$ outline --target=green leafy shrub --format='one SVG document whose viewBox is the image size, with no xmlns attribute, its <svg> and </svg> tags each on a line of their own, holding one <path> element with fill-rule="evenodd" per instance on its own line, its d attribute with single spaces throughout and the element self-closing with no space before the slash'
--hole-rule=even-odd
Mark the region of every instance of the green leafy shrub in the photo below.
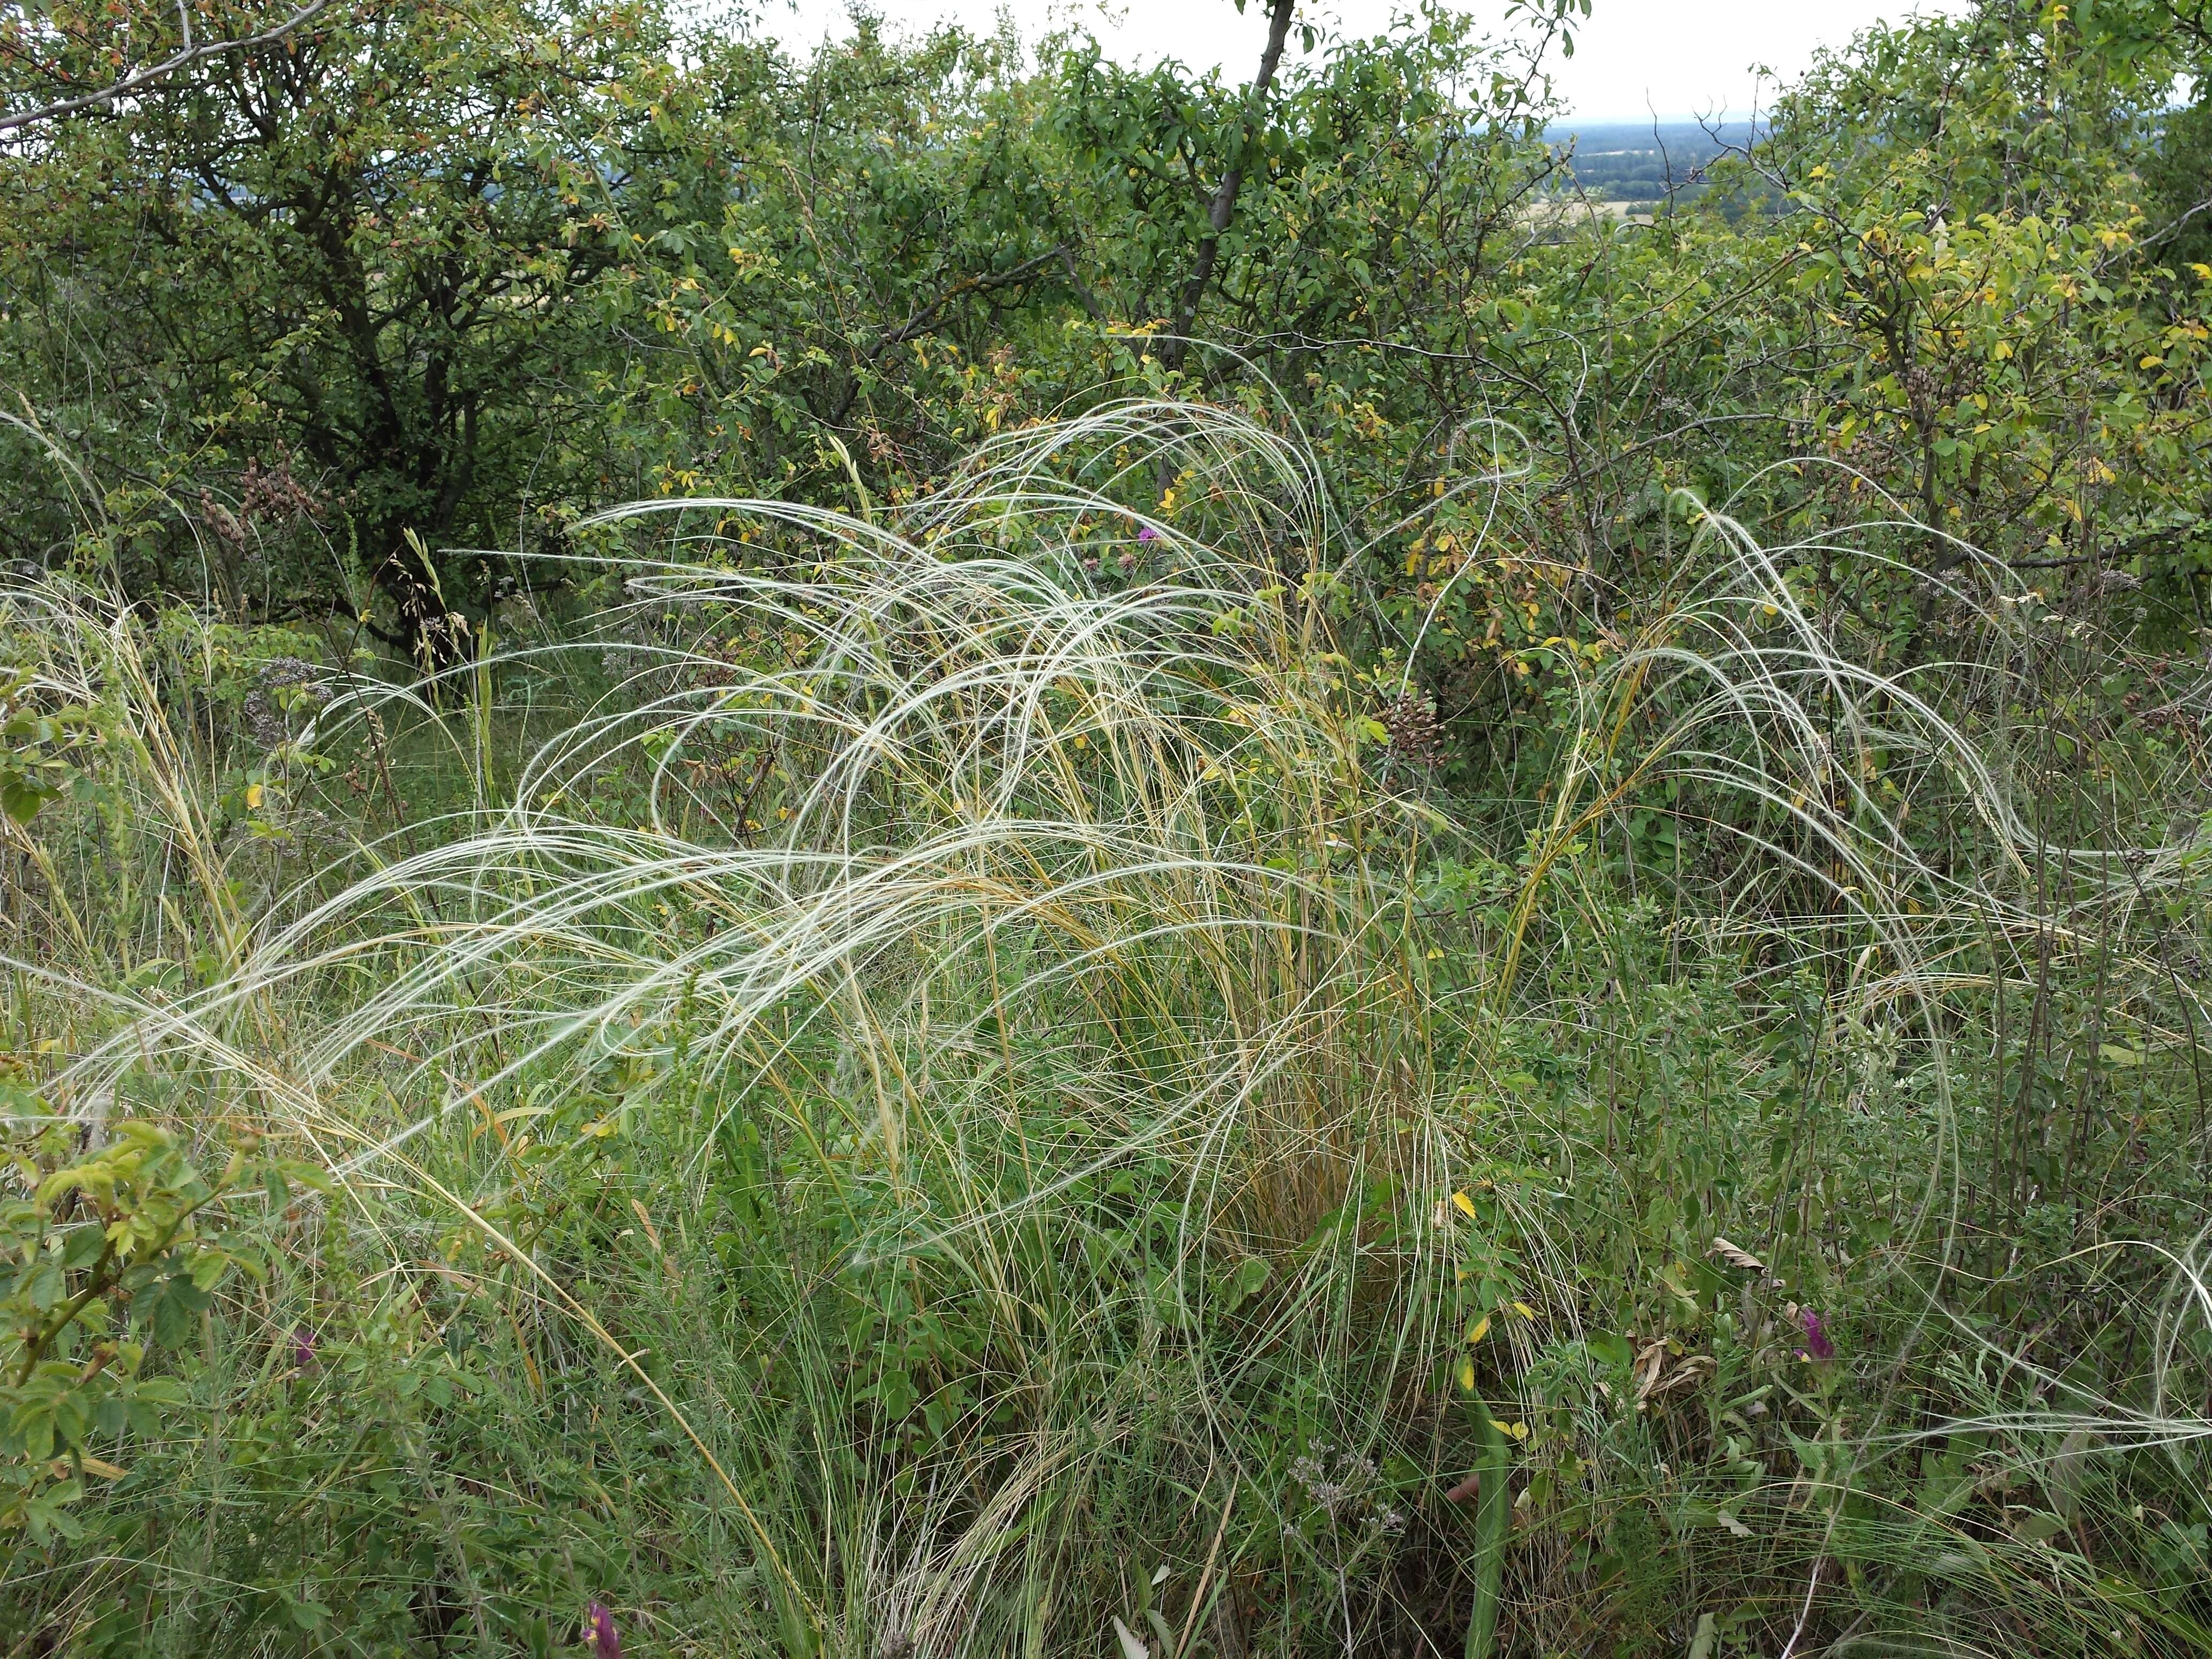
<svg viewBox="0 0 2212 1659">
<path fill-rule="evenodd" d="M 221 1225 L 224 1203 L 246 1190 L 281 1206 L 293 1181 L 326 1190 L 323 1175 L 308 1164 L 264 1158 L 252 1139 L 240 1144 L 213 1182 L 198 1174 L 174 1133 L 148 1122 L 124 1121 L 104 1128 L 96 1150 L 77 1152 L 78 1126 L 57 1118 L 38 1097 L 11 1083 L 6 1102 L 11 1131 L 4 1240 L 8 1346 L 0 1351 L 0 1451 L 6 1484 L 0 1531 L 23 1531 L 35 1547 L 82 1532 L 68 1507 L 82 1498 L 86 1474 L 120 1481 L 127 1471 L 91 1449 L 96 1444 L 119 1450 L 126 1433 L 150 1438 L 189 1403 L 179 1378 L 146 1370 L 149 1353 L 179 1351 L 195 1335 L 220 1284 L 234 1269 L 263 1278 L 262 1255 L 239 1230 Z"/>
</svg>

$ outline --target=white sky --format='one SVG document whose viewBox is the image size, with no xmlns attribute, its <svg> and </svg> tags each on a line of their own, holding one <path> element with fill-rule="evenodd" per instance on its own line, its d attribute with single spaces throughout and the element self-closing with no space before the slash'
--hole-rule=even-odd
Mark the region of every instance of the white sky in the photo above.
<svg viewBox="0 0 2212 1659">
<path fill-rule="evenodd" d="M 1575 58 L 1553 63 L 1556 83 L 1571 112 L 1589 121 L 1744 112 L 1764 100 L 1752 65 L 1762 64 L 1787 79 L 1806 69 L 1817 46 L 1844 46 L 1856 31 L 1880 19 L 1895 21 L 1914 12 L 1965 10 L 1968 0 L 1595 0 L 1592 17 L 1580 26 Z M 1249 77 L 1263 42 L 1265 0 L 1250 0 L 1241 16 L 1231 0 L 872 0 L 894 27 L 917 32 L 942 17 L 988 31 L 1003 7 L 1026 40 L 1068 19 L 1085 21 L 1114 58 L 1138 64 L 1171 56 L 1201 69 L 1222 64 L 1237 79 Z M 794 47 L 811 46 L 830 33 L 845 33 L 846 0 L 758 0 L 758 28 Z M 1405 0 L 1300 0 L 1300 17 L 1363 37 L 1384 31 Z M 1501 0 L 1460 0 L 1480 19 L 1501 17 Z"/>
</svg>

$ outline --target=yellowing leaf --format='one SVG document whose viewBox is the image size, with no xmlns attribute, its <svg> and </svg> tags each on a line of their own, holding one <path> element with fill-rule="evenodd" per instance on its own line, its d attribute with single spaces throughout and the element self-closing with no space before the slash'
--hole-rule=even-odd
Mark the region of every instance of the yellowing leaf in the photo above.
<svg viewBox="0 0 2212 1659">
<path fill-rule="evenodd" d="M 1524 1319 L 1533 1321 L 1536 1316 L 1534 1310 L 1524 1302 L 1516 1301 L 1510 1304 L 1512 1310 Z"/>
<path fill-rule="evenodd" d="M 1475 1372 L 1471 1360 L 1462 1360 L 1458 1370 L 1458 1380 L 1462 1390 L 1472 1392 L 1475 1383 Z"/>
<path fill-rule="evenodd" d="M 1491 1328 L 1491 1317 L 1486 1315 L 1471 1325 L 1467 1332 L 1466 1340 L 1470 1345 L 1480 1342 Z"/>
<path fill-rule="evenodd" d="M 264 793 L 263 786 L 258 782 L 248 786 L 246 793 L 246 802 L 249 810 L 258 810 L 261 807 Z"/>
<path fill-rule="evenodd" d="M 1476 1217 L 1475 1207 L 1470 1197 L 1463 1191 L 1454 1192 L 1452 1201 L 1455 1206 L 1471 1219 Z"/>
</svg>

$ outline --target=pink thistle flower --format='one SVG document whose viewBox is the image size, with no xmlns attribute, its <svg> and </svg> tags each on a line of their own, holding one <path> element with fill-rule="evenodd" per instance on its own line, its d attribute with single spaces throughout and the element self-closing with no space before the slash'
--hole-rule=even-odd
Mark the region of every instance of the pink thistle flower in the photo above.
<svg viewBox="0 0 2212 1659">
<path fill-rule="evenodd" d="M 618 1634 L 610 1609 L 599 1601 L 593 1601 L 588 1606 L 588 1618 L 594 1659 L 621 1659 L 622 1650 Z"/>
<path fill-rule="evenodd" d="M 1141 543 L 1147 543 L 1158 539 L 1160 532 L 1151 526 L 1147 525 L 1140 527 L 1138 532 L 1137 539 Z"/>
<path fill-rule="evenodd" d="M 1807 1357 L 1815 1360 L 1825 1361 L 1835 1358 L 1837 1351 L 1827 1333 L 1821 1316 L 1808 1307 L 1801 1310 L 1800 1320 L 1806 1336 L 1805 1346 L 1801 1352 Z"/>
</svg>

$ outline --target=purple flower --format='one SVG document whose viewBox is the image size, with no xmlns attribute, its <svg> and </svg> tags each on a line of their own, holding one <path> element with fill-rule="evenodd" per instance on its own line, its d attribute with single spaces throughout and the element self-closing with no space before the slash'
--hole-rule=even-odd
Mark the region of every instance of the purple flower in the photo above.
<svg viewBox="0 0 2212 1659">
<path fill-rule="evenodd" d="M 1140 543 L 1147 543 L 1158 539 L 1160 532 L 1147 524 L 1139 529 L 1137 538 Z"/>
<path fill-rule="evenodd" d="M 311 1327 L 301 1325 L 295 1327 L 291 1338 L 292 1354 L 295 1369 L 304 1371 L 312 1367 L 317 1358 L 317 1334 Z"/>
<path fill-rule="evenodd" d="M 588 1616 L 594 1659 L 621 1659 L 621 1644 L 611 1611 L 601 1602 L 594 1601 L 589 1604 Z"/>
<path fill-rule="evenodd" d="M 1808 1307 L 1801 1310 L 1800 1320 L 1806 1336 L 1805 1348 L 1801 1352 L 1812 1359 L 1824 1361 L 1835 1358 L 1837 1350 L 1827 1334 L 1820 1315 Z"/>
</svg>

